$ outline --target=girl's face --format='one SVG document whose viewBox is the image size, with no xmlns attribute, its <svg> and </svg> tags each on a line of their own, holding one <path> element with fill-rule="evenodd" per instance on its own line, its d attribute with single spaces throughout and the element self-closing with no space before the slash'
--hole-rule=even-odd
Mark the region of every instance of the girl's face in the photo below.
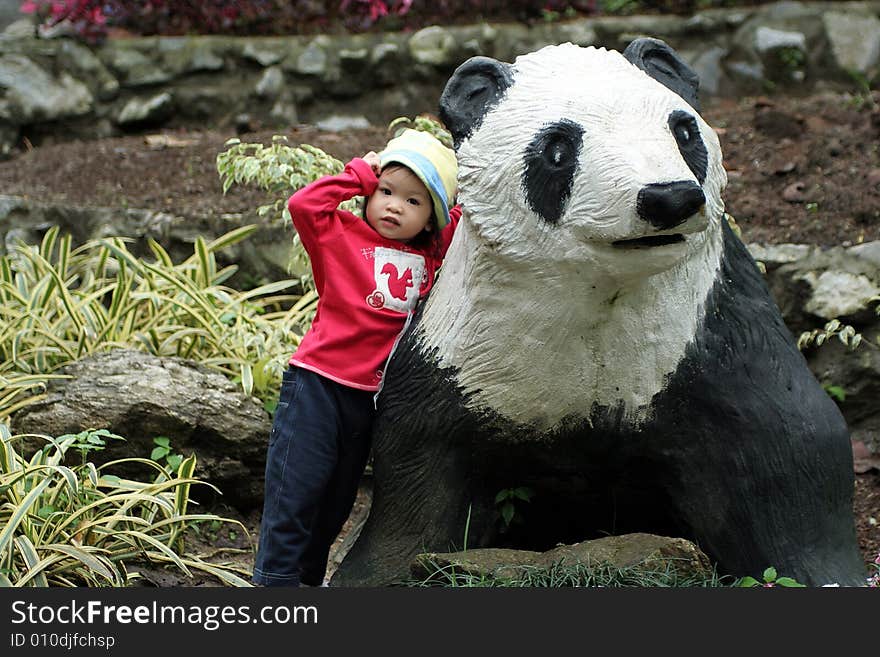
<svg viewBox="0 0 880 657">
<path fill-rule="evenodd" d="M 399 241 L 407 242 L 424 231 L 431 231 L 433 227 L 432 221 L 433 207 L 432 200 L 424 184 L 405 166 L 391 164 L 380 173 L 377 190 L 367 199 L 366 218 L 369 225 L 385 238 Z"/>
</svg>

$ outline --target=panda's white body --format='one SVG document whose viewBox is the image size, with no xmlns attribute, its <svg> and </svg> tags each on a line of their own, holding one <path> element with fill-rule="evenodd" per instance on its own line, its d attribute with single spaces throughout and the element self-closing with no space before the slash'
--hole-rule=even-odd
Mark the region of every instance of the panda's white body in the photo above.
<svg viewBox="0 0 880 657">
<path fill-rule="evenodd" d="M 552 276 L 537 262 L 501 268 L 493 257 L 479 263 L 468 257 L 479 238 L 466 223 L 460 228 L 442 276 L 425 309 L 416 333 L 427 353 L 435 350 L 440 367 L 453 367 L 473 409 L 489 408 L 515 422 L 546 431 L 572 415 L 588 418 L 593 404 L 606 407 L 624 404 L 628 421 L 635 425 L 646 419 L 652 397 L 662 389 L 665 380 L 677 367 L 704 316 L 704 301 L 718 271 L 720 251 L 720 234 L 703 241 L 692 258 L 643 282 L 625 283 L 592 272 L 588 261 L 581 266 L 557 267 Z M 639 252 L 621 254 L 638 263 Z M 558 331 L 558 326 L 577 327 L 569 331 Z"/>
<path fill-rule="evenodd" d="M 718 138 L 697 112 L 696 76 L 664 42 L 638 38 L 622 53 L 568 45 L 545 48 L 509 64 L 475 57 L 458 67 L 441 96 L 440 113 L 456 142 L 463 215 L 437 282 L 389 361 L 374 428 L 374 495 L 368 522 L 333 580 L 343 585 L 386 584 L 402 574 L 417 551 L 449 551 L 468 533 L 473 548 L 498 545 L 496 495 L 500 490 L 529 485 L 534 491 L 519 539 L 506 538 L 508 547 L 539 549 L 609 533 L 646 532 L 693 539 L 726 574 L 759 576 L 768 565 L 806 584 L 865 582 L 852 515 L 853 473 L 849 434 L 839 411 L 809 371 L 748 252 L 726 222 L 721 196 L 726 180 Z"/>
<path fill-rule="evenodd" d="M 424 309 L 418 334 L 428 351 L 435 349 L 440 365 L 458 368 L 458 381 L 474 408 L 487 407 L 516 422 L 548 430 L 570 415 L 588 416 L 593 403 L 603 407 L 623 403 L 630 423 L 644 421 L 651 400 L 677 366 L 704 315 L 704 300 L 717 275 L 721 250 L 722 190 L 727 182 L 717 138 L 711 128 L 698 118 L 710 155 L 710 169 L 703 186 L 708 203 L 675 231 L 687 235 L 684 242 L 648 249 L 618 249 L 611 242 L 644 236 L 651 228 L 635 213 L 636 192 L 647 184 L 696 178 L 681 159 L 668 156 L 677 149 L 666 119 L 672 111 L 685 110 L 699 116 L 686 102 L 614 52 L 568 45 L 549 47 L 516 59 L 513 84 L 507 96 L 485 116 L 479 131 L 460 145 L 459 199 L 465 215 L 450 249 L 442 275 Z M 521 186 L 523 162 L 517 155 L 541 126 L 565 118 L 577 121 L 584 127 L 584 141 L 574 185 L 577 190 L 558 225 L 542 223 L 524 200 Z M 533 98 L 546 99 L 535 113 Z M 558 88 L 566 89 L 570 95 L 559 97 Z"/>
</svg>

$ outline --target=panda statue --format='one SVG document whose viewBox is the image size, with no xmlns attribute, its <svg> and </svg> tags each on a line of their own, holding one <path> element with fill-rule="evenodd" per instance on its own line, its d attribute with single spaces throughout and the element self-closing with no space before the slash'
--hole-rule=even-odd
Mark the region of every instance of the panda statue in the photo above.
<svg viewBox="0 0 880 657">
<path fill-rule="evenodd" d="M 725 574 L 758 576 L 770 566 L 806 585 L 864 585 L 867 570 L 857 545 L 853 512 L 853 462 L 848 430 L 840 412 L 810 372 L 748 252 L 728 224 L 721 195 L 727 181 L 718 138 L 698 112 L 698 77 L 665 42 L 648 38 L 635 40 L 623 53 L 562 43 L 518 57 L 513 65 L 477 56 L 458 66 L 440 98 L 440 116 L 452 134 L 459 163 L 459 201 L 464 212 L 435 288 L 420 308 L 389 360 L 374 430 L 374 495 L 368 521 L 332 580 L 338 586 L 384 586 L 404 578 L 416 553 L 494 546 L 540 550 L 610 534 L 644 532 L 692 539 Z M 521 510 L 523 523 L 508 530 L 498 519 L 496 494 L 517 487 L 530 487 L 534 496 Z"/>
</svg>

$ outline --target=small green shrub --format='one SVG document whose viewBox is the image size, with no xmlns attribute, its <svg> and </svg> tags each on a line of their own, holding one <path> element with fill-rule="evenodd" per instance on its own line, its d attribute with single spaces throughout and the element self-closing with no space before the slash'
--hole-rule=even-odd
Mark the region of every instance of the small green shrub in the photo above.
<svg viewBox="0 0 880 657">
<path fill-rule="evenodd" d="M 750 576 L 743 577 L 736 582 L 734 586 L 743 587 L 773 587 L 777 586 L 786 587 L 803 587 L 806 586 L 789 577 L 779 577 L 777 571 L 774 567 L 768 567 L 762 574 L 762 582 Z"/>
<path fill-rule="evenodd" d="M 183 455 L 173 452 L 170 443 L 170 438 L 163 436 L 159 436 L 152 439 L 155 446 L 151 452 L 150 458 L 155 461 L 161 463 L 164 458 L 165 464 L 170 472 L 176 472 L 184 458 Z"/>
<path fill-rule="evenodd" d="M 343 170 L 345 164 L 316 147 L 306 144 L 295 147 L 287 146 L 287 137 L 276 135 L 269 146 L 258 143 L 245 143 L 236 138 L 226 142 L 226 149 L 217 155 L 216 164 L 225 194 L 232 185 L 248 185 L 255 186 L 277 196 L 274 202 L 261 206 L 257 210 L 259 217 L 274 213 L 282 224 L 289 225 L 291 220 L 286 201 L 292 193 L 323 176 L 338 174 Z M 314 290 L 314 285 L 307 255 L 298 236 L 294 234 L 288 268 L 291 273 L 297 276 L 304 290 Z M 355 198 L 339 206 L 359 215 L 359 204 Z"/>
<path fill-rule="evenodd" d="M 502 527 L 501 531 L 504 532 L 509 530 L 514 522 L 523 522 L 524 513 L 522 510 L 522 503 L 529 503 L 534 494 L 533 489 L 521 486 L 512 488 L 503 489 L 497 493 L 494 502 Z"/>
</svg>

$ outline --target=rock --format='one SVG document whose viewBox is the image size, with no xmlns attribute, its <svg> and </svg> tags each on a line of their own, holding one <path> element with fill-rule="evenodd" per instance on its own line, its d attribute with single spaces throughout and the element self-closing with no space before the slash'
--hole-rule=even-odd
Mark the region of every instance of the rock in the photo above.
<svg viewBox="0 0 880 657">
<path fill-rule="evenodd" d="M 191 214 L 186 216 L 139 208 L 82 207 L 67 203 L 42 203 L 20 196 L 5 196 L 0 193 L 0 255 L 7 253 L 18 238 L 28 244 L 39 244 L 47 229 L 54 225 L 72 236 L 74 246 L 82 245 L 90 240 L 113 236 L 133 238 L 130 249 L 136 257 L 150 257 L 148 237 L 159 241 L 176 263 L 192 255 L 196 238 L 200 236 L 209 241 L 247 223 L 257 223 L 261 227 L 253 236 L 218 253 L 218 263 L 222 265 L 236 263 L 242 272 L 257 279 L 278 280 L 288 278 L 289 248 L 293 233 L 292 224 L 279 222 L 272 216 L 263 217 L 233 213 L 216 216 Z"/>
<path fill-rule="evenodd" d="M 785 200 L 792 203 L 801 203 L 807 201 L 809 198 L 805 192 L 805 184 L 801 181 L 797 181 L 787 186 L 783 191 L 782 195 Z"/>
<path fill-rule="evenodd" d="M 754 257 L 767 265 L 766 282 L 783 314 L 786 325 L 795 334 L 817 328 L 817 324 L 835 318 L 865 326 L 877 320 L 870 298 L 880 291 L 880 242 L 870 242 L 847 248 L 839 247 L 823 248 L 800 245 L 784 245 L 764 247 L 753 245 L 749 247 Z"/>
<path fill-rule="evenodd" d="M 586 568 L 607 567 L 619 569 L 636 567 L 649 571 L 674 572 L 678 580 L 704 580 L 713 577 L 713 570 L 708 557 L 691 542 L 680 538 L 670 538 L 641 533 L 634 533 L 586 541 L 571 545 L 562 545 L 543 553 L 531 551 L 493 548 L 475 549 L 452 553 L 425 553 L 417 555 L 410 568 L 412 576 L 417 579 L 443 579 L 443 574 L 452 571 L 480 578 L 503 580 L 518 580 L 528 569 L 547 570 L 560 566 L 573 568 L 580 565 Z"/>
<path fill-rule="evenodd" d="M 328 57 L 326 51 L 328 44 L 328 39 L 324 36 L 315 38 L 297 58 L 294 68 L 296 72 L 303 75 L 318 76 L 322 76 L 326 73 L 328 64 Z"/>
<path fill-rule="evenodd" d="M 880 62 L 880 18 L 868 12 L 848 10 L 848 12 L 828 11 L 823 16 L 823 20 L 835 62 L 842 71 L 866 74 Z"/>
<path fill-rule="evenodd" d="M 146 99 L 134 98 L 127 102 L 120 112 L 117 121 L 120 125 L 125 126 L 137 124 L 158 124 L 170 117 L 174 110 L 174 100 L 172 95 L 166 91 Z"/>
<path fill-rule="evenodd" d="M 119 78 L 125 87 L 133 87 L 154 86 L 168 82 L 173 78 L 173 74 L 167 71 L 149 55 L 143 53 L 136 49 L 127 47 L 124 42 L 118 43 L 111 41 L 105 49 L 99 52 L 99 55 L 104 62 Z"/>
<path fill-rule="evenodd" d="M 771 245 L 749 244 L 748 248 L 753 258 L 757 261 L 763 262 L 768 270 L 774 269 L 784 264 L 795 262 L 804 258 L 815 248 L 808 245 L 800 244 L 785 244 Z"/>
<path fill-rule="evenodd" d="M 33 20 L 28 18 L 24 18 L 11 23 L 3 29 L 3 35 L 8 37 L 15 38 L 34 37 L 36 30 Z"/>
<path fill-rule="evenodd" d="M 807 355 L 810 365 L 819 380 L 828 385 L 833 385 L 842 388 L 846 397 L 840 404 L 840 408 L 846 419 L 854 441 L 861 441 L 874 455 L 880 455 L 880 415 L 877 411 L 877 401 L 880 397 L 880 350 L 862 346 L 853 351 L 834 338 L 828 343 L 818 348 L 810 350 Z M 864 340 L 876 340 L 879 325 L 875 324 L 870 330 L 863 331 Z"/>
<path fill-rule="evenodd" d="M 158 49 L 160 54 L 162 67 L 175 75 L 183 75 L 202 72 L 211 73 L 221 71 L 224 67 L 224 59 L 213 50 L 216 42 L 203 37 L 168 37 L 160 40 Z"/>
<path fill-rule="evenodd" d="M 132 88 L 148 86 L 151 93 L 172 92 L 179 106 L 175 120 L 202 127 L 206 120 L 225 121 L 243 111 L 253 112 L 260 123 L 270 119 L 276 98 L 253 109 L 241 97 L 256 87 L 264 69 L 277 65 L 317 103 L 302 106 L 303 94 L 297 91 L 298 119 L 313 124 L 327 113 L 326 101 L 341 113 L 364 112 L 374 124 L 388 122 L 387 103 L 374 103 L 377 87 L 403 92 L 408 100 L 394 115 L 409 115 L 428 110 L 422 100 L 439 95 L 445 74 L 469 56 L 484 55 L 511 62 L 516 56 L 548 44 L 571 43 L 623 49 L 635 36 L 649 34 L 680 43 L 681 51 L 702 77 L 700 94 L 729 96 L 765 92 L 783 83 L 803 87 L 819 82 L 853 86 L 853 81 L 841 71 L 854 72 L 869 80 L 876 70 L 880 40 L 876 7 L 869 2 L 850 2 L 845 9 L 833 4 L 784 2 L 756 7 L 698 11 L 689 16 L 658 15 L 610 16 L 548 22 L 431 26 L 414 32 L 241 37 L 187 36 L 107 38 L 101 45 L 89 46 L 63 36 L 73 27 L 69 20 L 42 34 L 59 38 L 36 39 L 33 18 L 25 19 L 1 35 L 3 55 L 19 55 L 33 60 L 43 75 L 60 79 L 66 73 L 85 84 L 96 98 L 87 120 L 118 114 L 117 96 L 127 101 Z M 34 131 L 59 133 L 81 128 L 36 115 L 13 126 L 25 135 Z M 229 97 L 205 98 L 196 109 L 191 107 L 193 85 L 223 90 Z M 13 148 L 14 138 L 0 134 L 0 154 Z M 83 70 L 82 52 L 87 50 L 101 63 L 86 63 L 93 73 Z M 406 88 L 415 79 L 425 87 L 411 95 Z"/>
<path fill-rule="evenodd" d="M 812 291 L 805 305 L 806 311 L 824 320 L 839 318 L 843 320 L 862 314 L 868 307 L 872 299 L 880 295 L 880 289 L 866 275 L 830 269 L 817 274 L 812 271 L 805 273 L 802 278 L 810 285 Z"/>
<path fill-rule="evenodd" d="M 0 119 L 19 126 L 34 122 L 49 122 L 83 116 L 89 113 L 93 108 L 94 98 L 86 86 L 67 72 L 63 72 L 57 77 L 50 74 L 32 60 L 22 55 L 12 54 L 0 56 L 0 89 L 2 93 L 0 105 Z"/>
<path fill-rule="evenodd" d="M 264 67 L 270 67 L 280 62 L 287 55 L 287 47 L 286 40 L 280 39 L 265 39 L 258 42 L 250 42 L 246 44 L 242 51 L 242 57 L 253 61 Z"/>
<path fill-rule="evenodd" d="M 44 399 L 19 411 L 10 419 L 14 434 L 34 433 L 55 436 L 103 427 L 127 439 L 123 442 L 113 441 L 95 458 L 99 463 L 126 457 L 149 458 L 155 437 L 168 436 L 173 451 L 187 456 L 194 452 L 197 458 L 196 476 L 220 489 L 224 502 L 247 510 L 261 503 L 265 460 L 265 442 L 271 427 L 270 419 L 259 400 L 244 395 L 238 387 L 221 374 L 184 359 L 170 357 L 162 358 L 133 350 L 120 349 L 89 356 L 63 368 L 59 373 L 72 378 L 51 381 Z M 213 500 L 215 494 L 206 486 L 196 486 L 191 490 L 196 500 Z M 43 445 L 43 441 L 32 439 L 25 442 L 24 449 L 28 454 Z M 134 472 L 112 470 L 122 476 L 144 475 L 143 467 Z"/>
<path fill-rule="evenodd" d="M 334 115 L 317 122 L 316 126 L 320 129 L 333 132 L 340 132 L 353 129 L 359 129 L 368 128 L 370 125 L 369 121 L 363 116 L 348 116 Z"/>
<path fill-rule="evenodd" d="M 409 47 L 412 58 L 415 62 L 432 66 L 444 66 L 454 64 L 454 59 L 456 43 L 455 37 L 445 28 L 438 26 L 430 26 L 416 32 L 409 41 Z"/>
<path fill-rule="evenodd" d="M 265 99 L 274 99 L 278 97 L 282 90 L 284 85 L 284 75 L 282 69 L 278 66 L 271 66 L 264 71 L 257 83 L 255 90 L 256 95 Z"/>
</svg>

